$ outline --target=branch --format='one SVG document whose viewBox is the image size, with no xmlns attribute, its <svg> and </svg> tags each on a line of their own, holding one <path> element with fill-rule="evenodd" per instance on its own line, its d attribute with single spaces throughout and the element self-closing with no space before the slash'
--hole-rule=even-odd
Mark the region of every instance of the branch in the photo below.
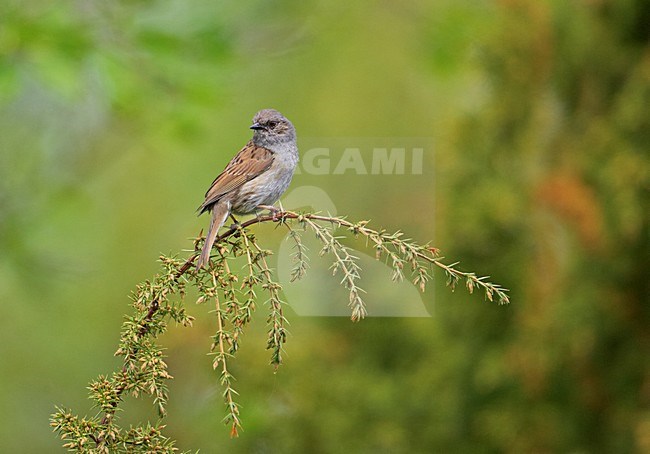
<svg viewBox="0 0 650 454">
<path fill-rule="evenodd" d="M 279 211 L 270 215 L 258 216 L 247 221 L 238 226 L 232 226 L 216 239 L 215 244 L 237 233 L 240 228 L 245 228 L 255 224 L 270 222 L 284 222 L 290 219 L 296 220 L 301 223 L 307 221 L 321 221 L 342 227 L 346 227 L 356 235 L 361 234 L 371 239 L 382 252 L 393 254 L 386 246 L 385 242 L 396 245 L 416 257 L 440 268 L 445 272 L 448 278 L 447 286 L 454 288 L 460 280 L 464 280 L 470 294 L 476 288 L 484 289 L 487 300 L 494 301 L 495 295 L 499 304 L 509 304 L 508 290 L 486 280 L 490 276 L 478 277 L 474 273 L 460 271 L 455 268 L 458 262 L 448 265 L 440 261 L 443 258 L 438 256 L 438 249 L 426 246 L 414 246 L 407 240 L 401 239 L 403 233 L 388 234 L 384 231 L 377 231 L 366 227 L 367 222 L 352 223 L 344 218 L 320 215 L 311 213 L 299 213 L 291 211 Z M 179 271 L 179 276 L 187 271 L 199 254 L 195 252 L 187 261 Z M 313 227 L 313 222 L 309 225 Z"/>
</svg>

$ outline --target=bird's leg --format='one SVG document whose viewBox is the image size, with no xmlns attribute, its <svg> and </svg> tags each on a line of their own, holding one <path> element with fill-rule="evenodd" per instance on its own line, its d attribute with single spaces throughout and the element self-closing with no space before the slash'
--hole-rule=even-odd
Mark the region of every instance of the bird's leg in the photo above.
<svg viewBox="0 0 650 454">
<path fill-rule="evenodd" d="M 278 208 L 272 205 L 258 205 L 257 208 L 260 209 L 264 210 L 268 210 L 272 216 L 273 221 L 277 221 L 279 218 L 278 214 L 282 212 L 282 207 Z"/>
<path fill-rule="evenodd" d="M 230 226 L 230 230 L 231 229 L 235 230 L 239 228 L 241 224 L 239 222 L 234 216 L 231 212 L 229 215 L 232 220 L 233 220 L 234 224 Z"/>
</svg>

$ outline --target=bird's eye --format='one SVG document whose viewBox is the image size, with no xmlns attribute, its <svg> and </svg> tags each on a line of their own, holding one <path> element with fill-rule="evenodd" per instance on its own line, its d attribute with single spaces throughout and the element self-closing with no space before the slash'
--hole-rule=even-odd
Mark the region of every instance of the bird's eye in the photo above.
<svg viewBox="0 0 650 454">
<path fill-rule="evenodd" d="M 268 126 L 273 129 L 274 128 L 276 127 L 278 123 L 275 121 L 270 121 L 269 123 L 268 121 Z"/>
</svg>

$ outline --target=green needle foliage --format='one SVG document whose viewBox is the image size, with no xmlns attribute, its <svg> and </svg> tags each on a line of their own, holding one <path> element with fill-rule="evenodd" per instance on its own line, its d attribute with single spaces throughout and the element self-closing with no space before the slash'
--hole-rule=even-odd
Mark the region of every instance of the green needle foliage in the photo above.
<svg viewBox="0 0 650 454">
<path fill-rule="evenodd" d="M 198 303 L 213 303 L 217 326 L 211 347 L 214 370 L 218 372 L 226 410 L 224 421 L 233 437 L 237 436 L 242 424 L 233 377 L 227 366 L 239 349 L 241 338 L 260 300 L 266 308 L 268 330 L 267 349 L 271 351 L 270 364 L 277 369 L 283 362 L 283 346 L 287 338 L 287 321 L 283 313 L 282 289 L 268 263 L 272 251 L 263 248 L 249 226 L 264 222 L 274 222 L 287 228 L 294 245 L 292 280 L 300 279 L 308 270 L 307 250 L 300 235 L 311 232 L 322 243 L 319 256 L 327 256 L 333 260 L 331 269 L 348 291 L 352 321 L 359 321 L 367 315 L 368 309 L 363 299 L 364 290 L 357 285 L 362 271 L 352 249 L 342 244 L 341 239 L 347 236 L 365 239 L 366 247 L 373 248 L 377 259 L 385 261 L 393 268 L 393 281 L 403 281 L 410 272 L 410 279 L 423 292 L 434 268 L 442 269 L 452 290 L 462 282 L 469 292 L 480 289 L 488 301 L 509 304 L 508 290 L 472 273 L 464 272 L 442 262 L 437 249 L 416 243 L 399 232 L 392 233 L 369 228 L 366 221 L 354 223 L 344 218 L 288 211 L 280 211 L 266 216 L 259 216 L 223 233 L 216 243 L 209 269 L 197 269 L 194 264 L 202 245 L 202 237 L 195 240 L 193 253 L 186 259 L 161 256 L 161 272 L 154 279 L 140 284 L 132 296 L 134 313 L 124 322 L 116 355 L 123 358 L 122 368 L 109 376 L 100 376 L 89 384 L 90 396 L 97 411 L 96 416 L 82 418 L 63 408 L 58 408 L 51 418 L 51 425 L 64 441 L 64 447 L 71 451 L 84 453 L 155 452 L 177 452 L 174 442 L 162 434 L 165 425 L 152 426 L 148 424 L 126 429 L 119 426 L 117 415 L 123 396 L 152 396 L 161 420 L 166 414 L 165 408 L 168 398 L 167 382 L 173 377 L 168 373 L 162 346 L 156 341 L 168 328 L 169 322 L 186 326 L 192 326 L 193 317 L 187 314 L 184 300 L 187 285 L 195 287 L 199 294 Z M 234 269 L 229 262 L 242 257 L 245 264 L 242 269 Z M 348 235 L 336 236 L 337 230 L 344 230 Z"/>
</svg>

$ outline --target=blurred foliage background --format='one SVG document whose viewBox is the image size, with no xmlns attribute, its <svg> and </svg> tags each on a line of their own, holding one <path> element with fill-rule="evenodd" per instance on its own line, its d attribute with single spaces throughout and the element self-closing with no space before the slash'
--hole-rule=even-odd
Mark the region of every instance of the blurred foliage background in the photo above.
<svg viewBox="0 0 650 454">
<path fill-rule="evenodd" d="M 257 109 L 274 106 L 294 121 L 301 141 L 316 137 L 430 137 L 436 145 L 425 153 L 423 175 L 297 175 L 292 186 L 313 185 L 325 191 L 341 213 L 391 229 L 401 229 L 422 242 L 432 239 L 448 258 L 511 289 L 512 305 L 502 308 L 460 291 L 450 293 L 441 274 L 424 300 L 431 318 L 370 318 L 355 326 L 343 317 L 292 317 L 285 365 L 276 375 L 267 364 L 263 308 L 234 365 L 246 432 L 230 441 L 216 376 L 206 355 L 215 326 L 207 306 L 188 306 L 197 319 L 195 328 L 176 328 L 166 337 L 172 381 L 167 432 L 183 449 L 218 452 L 650 452 L 650 157 L 650 4 L 644 0 L 332 2 L 282 0 L 241 2 L 4 0 L 0 4 L 0 407 L 0 437 L 5 452 L 56 452 L 60 444 L 48 427 L 48 417 L 58 403 L 80 414 L 90 413 L 85 387 L 90 379 L 119 366 L 113 355 L 131 289 L 156 272 L 159 253 L 181 251 L 208 221 L 193 213 L 210 181 L 249 137 L 248 123 Z M 122 416 L 125 424 L 156 418 L 151 402 L 127 399 Z M 269 248 L 279 248 L 283 234 L 264 227 L 258 231 Z"/>
</svg>

